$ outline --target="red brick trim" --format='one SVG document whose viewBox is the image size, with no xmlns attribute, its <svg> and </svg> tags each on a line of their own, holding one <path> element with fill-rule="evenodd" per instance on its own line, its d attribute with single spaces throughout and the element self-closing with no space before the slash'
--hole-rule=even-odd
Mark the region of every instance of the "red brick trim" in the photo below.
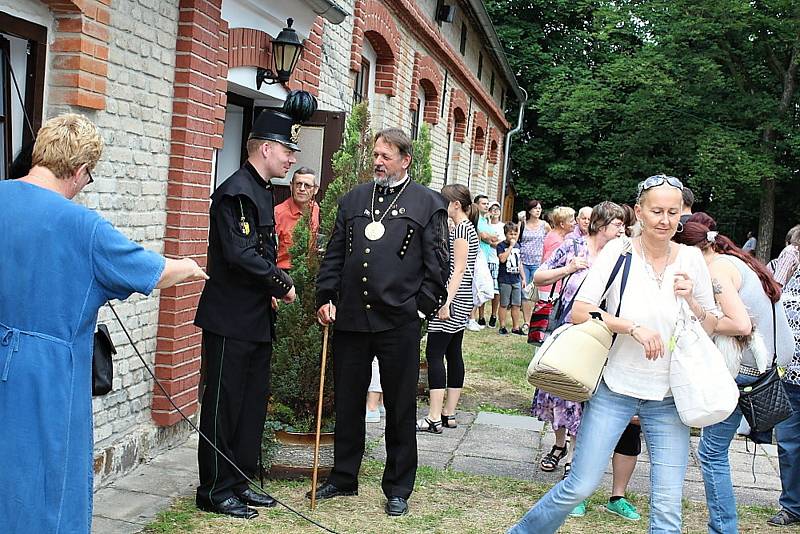
<svg viewBox="0 0 800 534">
<path fill-rule="evenodd" d="M 474 74 L 464 63 L 461 56 L 449 43 L 429 16 L 420 11 L 420 7 L 413 0 L 383 0 L 391 8 L 403 24 L 432 54 L 437 62 L 449 71 L 473 97 L 482 109 L 486 109 L 492 118 L 493 122 L 500 125 L 504 131 L 508 131 L 510 126 L 502 110 Z"/>
<path fill-rule="evenodd" d="M 488 119 L 485 113 L 481 111 L 477 111 L 473 113 L 473 135 L 472 150 L 476 153 L 481 155 L 484 153 L 486 144 L 486 134 L 488 127 Z"/>
<path fill-rule="evenodd" d="M 423 117 L 424 122 L 434 125 L 438 124 L 439 118 L 440 101 L 444 76 L 432 57 L 427 56 L 419 56 L 418 67 L 419 84 L 425 92 L 426 102 Z"/>
<path fill-rule="evenodd" d="M 107 91 L 109 26 L 110 19 L 109 0 L 42 0 L 55 14 L 56 30 L 55 39 L 50 48 L 53 56 L 50 99 L 53 104 L 64 104 L 96 110 L 104 109 Z"/>
<path fill-rule="evenodd" d="M 452 132 L 455 126 L 454 141 L 463 143 L 466 136 L 466 120 L 468 105 L 466 95 L 463 90 L 456 88 L 451 88 L 450 104 L 448 116 L 448 133 Z"/>
<path fill-rule="evenodd" d="M 365 0 L 356 0 L 354 6 L 353 19 L 354 17 L 354 24 L 351 47 L 350 70 L 356 72 L 360 71 L 362 62 L 362 50 L 364 35 L 365 5 Z"/>
<path fill-rule="evenodd" d="M 209 221 L 208 200 L 211 177 L 213 148 L 221 147 L 226 98 L 229 35 L 227 22 L 221 20 L 221 0 L 179 0 L 179 13 L 170 156 L 166 210 L 167 214 L 164 252 L 167 257 L 192 257 L 203 267 L 206 263 L 206 252 Z M 201 334 L 193 322 L 203 282 L 187 282 L 161 291 L 155 362 L 156 376 L 186 415 L 197 412 L 197 389 L 200 377 L 200 358 Z M 160 426 L 172 425 L 180 420 L 180 416 L 168 402 L 158 387 L 154 387 L 152 418 Z"/>
<path fill-rule="evenodd" d="M 498 155 L 500 144 L 498 128 L 490 127 L 490 131 L 488 145 L 489 145 L 488 162 L 491 164 L 498 164 Z"/>
<path fill-rule="evenodd" d="M 392 96 L 396 95 L 396 86 L 397 72 L 396 63 L 400 51 L 401 35 L 393 18 L 385 6 L 376 0 L 356 0 L 354 12 L 354 25 L 350 67 L 352 71 L 360 71 L 363 39 L 367 38 L 377 54 L 375 93 Z"/>
<path fill-rule="evenodd" d="M 319 98 L 319 91 L 322 61 L 322 45 L 325 19 L 319 16 L 315 20 L 313 24 L 308 38 L 303 42 L 304 48 L 302 55 L 288 84 L 289 89 L 304 90 Z"/>
<path fill-rule="evenodd" d="M 247 28 L 230 28 L 228 55 L 228 67 L 233 68 L 245 66 L 260 67 L 269 69 L 272 68 L 272 56 L 271 45 L 272 37 L 268 34 L 260 30 Z"/>
<path fill-rule="evenodd" d="M 416 112 L 418 105 L 418 96 L 420 59 L 421 55 L 419 52 L 414 52 L 414 62 L 412 70 L 411 91 L 409 109 Z"/>
</svg>

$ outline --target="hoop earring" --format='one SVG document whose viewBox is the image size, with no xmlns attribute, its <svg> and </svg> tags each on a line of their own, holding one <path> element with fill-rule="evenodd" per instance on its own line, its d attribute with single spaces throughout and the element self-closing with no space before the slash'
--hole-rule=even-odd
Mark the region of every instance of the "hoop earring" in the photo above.
<svg viewBox="0 0 800 534">
<path fill-rule="evenodd" d="M 682 233 L 684 229 L 684 227 L 683 223 L 679 221 L 678 226 L 676 230 L 676 233 Z"/>
</svg>

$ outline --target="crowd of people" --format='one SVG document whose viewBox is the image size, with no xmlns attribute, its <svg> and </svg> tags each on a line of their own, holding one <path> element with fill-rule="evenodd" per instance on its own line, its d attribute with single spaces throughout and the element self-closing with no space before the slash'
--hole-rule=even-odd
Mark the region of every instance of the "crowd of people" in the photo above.
<svg viewBox="0 0 800 534">
<path fill-rule="evenodd" d="M 788 370 L 783 378 L 796 414 L 775 427 L 781 471 L 781 510 L 768 521 L 773 527 L 800 523 L 800 478 L 796 461 L 800 439 L 800 269 L 800 225 L 790 229 L 783 252 L 767 266 L 755 258 L 752 235 L 742 249 L 716 230 L 717 222 L 704 212 L 693 213 L 694 193 L 675 178 L 657 174 L 639 183 L 634 207 L 606 201 L 575 211 L 568 207 L 555 207 L 544 217 L 541 201 L 530 200 L 516 222 L 500 220 L 500 205 L 479 194 L 466 209 L 469 192 L 461 186 L 448 186 L 441 192 L 449 202 L 451 256 L 446 307 L 430 322 L 426 353 L 429 368 L 430 406 L 427 416 L 417 421 L 417 431 L 439 434 L 457 424 L 454 416 L 465 374 L 461 348 L 464 332 L 496 327 L 499 334 L 523 334 L 536 302 L 549 299 L 561 302 L 549 319 L 557 323 L 581 323 L 597 312 L 616 336 L 598 392 L 587 403 L 571 402 L 541 390 L 535 392 L 530 414 L 550 424 L 556 443 L 538 464 L 543 471 L 553 471 L 565 460 L 563 478 L 509 532 L 513 534 L 555 532 L 568 516 L 586 515 L 586 498 L 596 489 L 611 457 L 614 484 L 605 509 L 631 521 L 640 520 L 640 514 L 624 494 L 642 448 L 641 433 L 647 441 L 651 467 L 650 532 L 680 532 L 683 483 L 689 457 L 689 428 L 681 421 L 669 388 L 669 344 L 679 313 L 679 302 L 683 299 L 708 335 L 722 348 L 731 339 L 741 354 L 735 382 L 743 387 L 753 383 L 773 363 L 766 355 L 776 354 L 778 365 Z M 764 434 L 741 428 L 742 414 L 738 408 L 723 422 L 704 428 L 698 449 L 709 511 L 709 533 L 736 533 L 739 526 L 727 450 L 738 431 L 758 443 L 772 443 L 772 430 Z M 468 312 L 472 279 L 469 267 L 480 250 L 487 262 L 495 283 L 495 299 Z M 615 261 L 628 250 L 632 257 L 627 289 L 623 296 L 620 279 L 609 280 Z M 446 192 L 454 187 L 460 187 L 458 199 Z M 446 338 L 439 332 L 447 324 Z M 605 310 L 618 309 L 616 317 Z"/>
<path fill-rule="evenodd" d="M 458 425 L 457 409 L 466 374 L 462 349 L 465 331 L 496 327 L 499 335 L 524 335 L 537 301 L 558 298 L 552 323 L 581 323 L 598 314 L 616 337 L 600 385 L 591 400 L 578 404 L 538 390 L 532 398 L 531 415 L 549 423 L 556 443 L 538 464 L 543 471 L 555 471 L 564 459 L 564 477 L 509 530 L 510 534 L 556 532 L 569 515 L 581 516 L 610 459 L 615 473 L 607 510 L 633 521 L 641 517 L 624 495 L 645 437 L 651 467 L 650 532 L 681 533 L 681 498 L 689 454 L 689 428 L 681 420 L 669 388 L 669 344 L 683 301 L 708 335 L 739 348 L 741 363 L 735 370 L 737 384 L 749 385 L 777 359 L 795 414 L 775 427 L 782 483 L 779 512 L 768 521 L 777 527 L 800 522 L 800 224 L 789 231 L 783 252 L 767 266 L 719 232 L 712 216 L 692 212 L 693 194 L 676 178 L 658 174 L 639 182 L 633 207 L 604 200 L 591 208 L 554 207 L 546 216 L 541 202 L 531 199 L 515 221 L 501 221 L 500 204 L 455 183 L 437 192 L 416 183 L 408 172 L 413 157 L 411 139 L 401 130 L 389 127 L 374 136 L 374 180 L 355 187 L 340 199 L 334 227 L 321 261 L 316 290 L 317 320 L 332 327 L 336 417 L 334 463 L 330 476 L 316 490 L 316 500 L 357 495 L 367 421 L 386 418 L 386 463 L 381 484 L 388 516 L 406 515 L 417 471 L 417 432 L 439 434 Z M 207 279 L 194 323 L 203 330 L 204 384 L 200 428 L 214 443 L 199 442 L 196 505 L 202 510 L 249 519 L 276 500 L 250 487 L 247 476 L 255 475 L 269 389 L 270 361 L 278 302 L 293 302 L 296 291 L 288 273 L 292 231 L 303 213 L 310 213 L 312 230 L 319 226 L 319 209 L 314 200 L 319 183 L 314 170 L 300 167 L 291 178 L 291 197 L 274 209 L 270 178 L 286 176 L 298 151 L 291 117 L 269 110 L 258 116 L 247 144 L 248 160 L 211 196 L 208 275 L 191 259 L 170 260 L 132 243 L 95 212 L 69 201 L 90 183 L 104 144 L 94 124 L 79 115 L 63 115 L 47 121 L 38 134 L 29 171 L 17 180 L 0 182 L 0 246 L 26 269 L 0 269 L 0 425 L 16 429 L 0 441 L 0 484 L 12 493 L 0 501 L 0 531 L 89 532 L 91 523 L 91 337 L 101 304 L 192 279 Z M 743 418 L 738 407 L 726 420 L 703 429 L 698 451 L 709 510 L 709 533 L 737 533 L 737 512 L 727 452 Z M 418 420 L 416 396 L 422 327 L 427 320 L 428 414 Z M 494 282 L 494 298 L 484 306 L 473 306 L 478 262 L 484 260 Z M 613 269 L 623 255 L 631 259 L 622 281 Z M 772 442 L 773 435 L 749 433 L 754 442 Z"/>
</svg>

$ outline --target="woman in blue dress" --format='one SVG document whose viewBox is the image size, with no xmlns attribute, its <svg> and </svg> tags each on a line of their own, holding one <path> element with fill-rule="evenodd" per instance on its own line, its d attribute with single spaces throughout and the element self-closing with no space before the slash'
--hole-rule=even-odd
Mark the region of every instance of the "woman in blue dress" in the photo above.
<svg viewBox="0 0 800 534">
<path fill-rule="evenodd" d="M 130 241 L 97 213 L 70 200 L 92 180 L 91 173 L 101 155 L 103 143 L 97 128 L 81 115 L 65 114 L 47 121 L 40 130 L 33 151 L 31 170 L 24 178 L 0 182 L 0 412 L 0 489 L 0 532 L 6 534 L 29 533 L 87 533 L 91 530 L 93 457 L 91 387 L 93 336 L 99 308 L 108 300 L 128 298 L 134 292 L 146 294 L 188 279 L 208 278 L 192 259 L 169 260 Z"/>
</svg>

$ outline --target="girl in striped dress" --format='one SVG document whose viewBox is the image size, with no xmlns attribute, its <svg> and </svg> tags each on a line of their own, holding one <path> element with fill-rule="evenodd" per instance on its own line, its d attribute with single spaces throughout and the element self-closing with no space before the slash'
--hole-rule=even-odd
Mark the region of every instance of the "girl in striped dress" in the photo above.
<svg viewBox="0 0 800 534">
<path fill-rule="evenodd" d="M 449 236 L 450 272 L 447 288 L 448 299 L 439 311 L 438 316 L 429 322 L 428 327 L 426 353 L 430 399 L 428 416 L 417 421 L 417 430 L 440 434 L 443 427 L 456 428 L 455 413 L 464 380 L 464 364 L 462 354 L 462 344 L 463 334 L 473 306 L 472 284 L 475 264 L 479 246 L 479 241 L 476 229 L 478 210 L 471 202 L 472 195 L 465 186 L 457 184 L 443 186 L 441 193 L 448 202 L 448 214 L 454 224 Z M 444 404 L 446 387 L 448 401 Z M 447 370 L 444 364 L 445 357 L 447 361 Z"/>
</svg>

